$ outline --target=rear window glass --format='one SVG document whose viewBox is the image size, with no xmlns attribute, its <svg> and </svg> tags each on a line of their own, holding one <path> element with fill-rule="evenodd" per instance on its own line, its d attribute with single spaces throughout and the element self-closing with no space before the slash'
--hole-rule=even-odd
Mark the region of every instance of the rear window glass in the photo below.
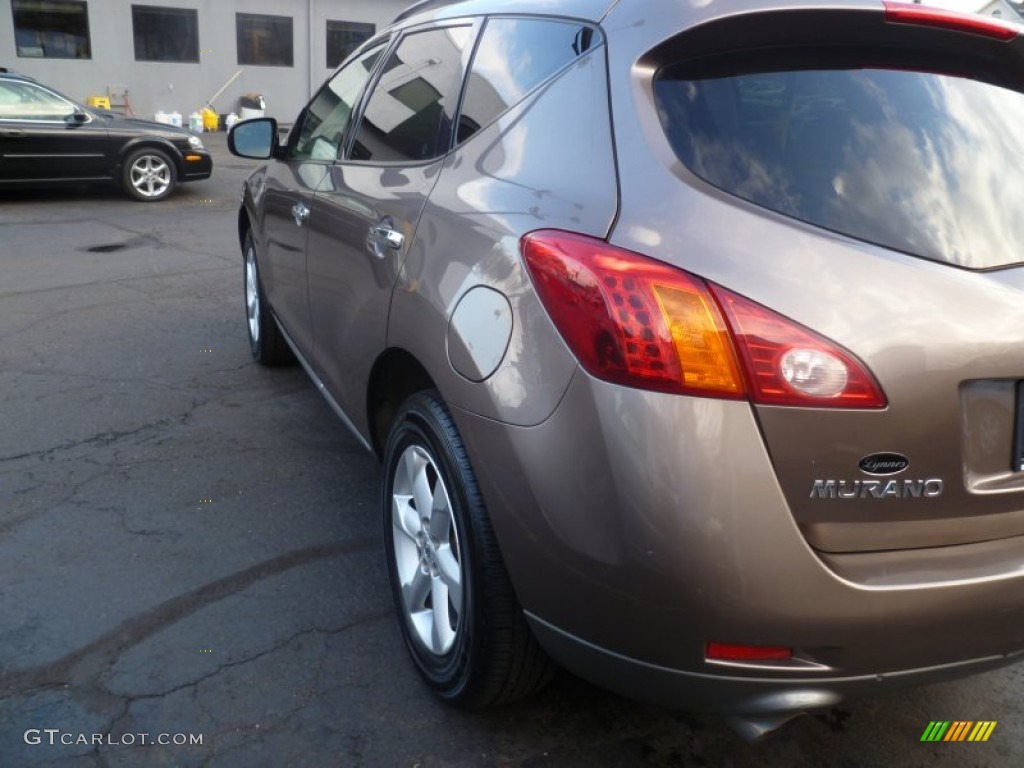
<svg viewBox="0 0 1024 768">
<path fill-rule="evenodd" d="M 892 68 L 808 69 L 715 72 L 689 64 L 660 70 L 654 88 L 662 124 L 678 158 L 694 173 L 723 190 L 760 206 L 843 234 L 939 262 L 977 269 L 1006 266 L 1024 261 L 1024 184 L 1019 169 L 1024 153 L 1024 96 L 1016 91 L 965 77 Z"/>
</svg>

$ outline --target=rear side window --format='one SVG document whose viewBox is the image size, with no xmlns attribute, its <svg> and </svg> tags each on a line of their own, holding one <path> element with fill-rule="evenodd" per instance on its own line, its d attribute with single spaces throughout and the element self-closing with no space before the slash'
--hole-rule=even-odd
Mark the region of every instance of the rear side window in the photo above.
<svg viewBox="0 0 1024 768">
<path fill-rule="evenodd" d="M 1001 267 L 1024 261 L 1024 188 L 1017 170 L 1024 155 L 1024 94 L 976 79 L 864 63 L 864 67 L 814 67 L 767 71 L 720 63 L 690 63 L 663 68 L 654 80 L 661 123 L 677 156 L 691 171 L 717 187 L 765 208 L 856 238 L 940 262 L 978 269 Z"/>
<path fill-rule="evenodd" d="M 366 105 L 350 153 L 350 159 L 378 162 L 398 162 L 413 163 L 428 160 L 444 154 L 450 146 L 452 126 L 463 77 L 463 50 L 471 43 L 472 27 L 464 26 L 443 28 L 410 34 L 402 39 L 387 61 Z"/>
<path fill-rule="evenodd" d="M 475 54 L 468 81 L 458 128 L 458 143 L 464 141 L 507 109 L 517 103 L 537 85 L 561 70 L 600 42 L 600 33 L 595 29 L 575 23 L 546 19 L 496 18 L 488 21 Z"/>
</svg>

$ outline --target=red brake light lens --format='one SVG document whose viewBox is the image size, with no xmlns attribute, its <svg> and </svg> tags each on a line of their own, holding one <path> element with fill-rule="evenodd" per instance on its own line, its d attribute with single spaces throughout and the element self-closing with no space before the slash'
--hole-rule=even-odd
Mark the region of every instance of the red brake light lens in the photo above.
<svg viewBox="0 0 1024 768">
<path fill-rule="evenodd" d="M 539 297 L 564 340 L 587 372 L 606 381 L 650 390 L 731 399 L 749 398 L 758 403 L 797 406 L 860 408 L 883 408 L 887 403 L 872 375 L 850 354 L 822 337 L 764 307 L 674 267 L 591 237 L 557 230 L 540 230 L 524 236 L 519 247 Z"/>
<path fill-rule="evenodd" d="M 1018 29 L 1013 25 L 986 16 L 962 13 L 944 9 L 903 2 L 895 2 L 891 0 L 884 0 L 886 19 L 891 22 L 933 27 L 982 35 L 1004 41 L 1017 37 Z"/>
</svg>

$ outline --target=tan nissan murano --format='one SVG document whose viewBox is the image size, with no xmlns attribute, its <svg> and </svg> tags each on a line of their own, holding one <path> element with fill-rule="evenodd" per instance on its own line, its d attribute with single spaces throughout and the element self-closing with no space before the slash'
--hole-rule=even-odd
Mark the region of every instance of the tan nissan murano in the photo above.
<svg viewBox="0 0 1024 768">
<path fill-rule="evenodd" d="M 328 79 L 282 140 L 270 117 L 239 123 L 229 137 L 233 152 L 268 161 L 246 181 L 238 219 L 252 354 L 267 366 L 297 358 L 338 414 L 383 465 L 382 516 L 391 583 L 405 642 L 422 677 L 445 701 L 471 707 L 507 701 L 539 689 L 557 664 L 615 691 L 663 704 L 726 715 L 748 737 L 850 696 L 974 673 L 1013 661 L 1024 648 L 1024 42 L 1017 25 L 884 0 L 729 0 L 468 0 L 420 3 L 360 48 Z"/>
</svg>

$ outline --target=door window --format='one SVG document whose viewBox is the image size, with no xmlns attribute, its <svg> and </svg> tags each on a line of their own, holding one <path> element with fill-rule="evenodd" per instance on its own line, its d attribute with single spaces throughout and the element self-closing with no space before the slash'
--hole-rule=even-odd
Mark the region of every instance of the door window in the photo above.
<svg viewBox="0 0 1024 768">
<path fill-rule="evenodd" d="M 75 112 L 75 106 L 70 102 L 50 92 L 29 83 L 13 82 L 0 82 L 0 120 L 11 120 L 53 122 L 63 122 L 65 118 Z"/>
<path fill-rule="evenodd" d="M 354 160 L 414 163 L 433 159 L 445 153 L 450 146 L 453 120 L 463 76 L 463 53 L 472 42 L 472 26 L 461 26 L 427 30 L 405 36 L 389 58 L 370 97 L 356 133 L 350 156 Z"/>
<path fill-rule="evenodd" d="M 292 156 L 299 159 L 322 160 L 330 162 L 336 160 L 354 107 L 384 48 L 383 44 L 368 50 L 333 76 L 317 95 L 303 114 L 300 130 L 292 150 Z"/>
</svg>

